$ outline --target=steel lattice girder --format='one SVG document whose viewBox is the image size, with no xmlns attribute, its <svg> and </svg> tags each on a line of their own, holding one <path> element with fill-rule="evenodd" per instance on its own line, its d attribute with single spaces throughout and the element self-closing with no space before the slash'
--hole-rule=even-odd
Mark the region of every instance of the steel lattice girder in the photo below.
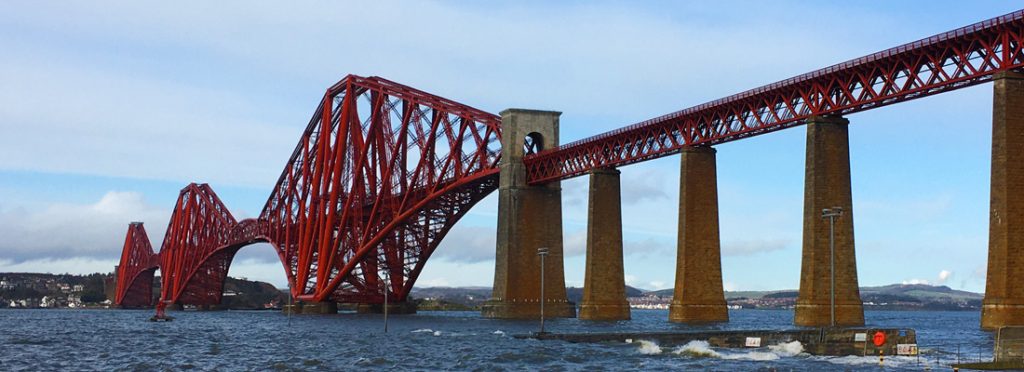
<svg viewBox="0 0 1024 372">
<path fill-rule="evenodd" d="M 268 222 L 270 238 L 277 242 L 293 286 L 293 295 L 305 300 L 323 301 L 327 299 L 364 301 L 382 296 L 384 290 L 380 275 L 392 277 L 396 299 L 403 299 L 419 271 L 414 266 L 429 255 L 446 232 L 482 195 L 460 192 L 478 185 L 490 185 L 483 195 L 496 189 L 497 164 L 500 157 L 500 118 L 491 114 L 376 77 L 365 78 L 351 75 L 328 89 L 264 209 L 260 219 Z M 425 211 L 438 208 L 447 212 L 424 216 Z M 437 206 L 437 200 L 447 200 L 443 206 Z M 451 195 L 462 196 L 449 201 Z"/>
<path fill-rule="evenodd" d="M 323 301 L 381 302 L 384 290 L 389 290 L 397 301 L 406 298 L 424 263 L 450 228 L 478 201 L 497 188 L 497 165 L 500 158 L 500 121 L 497 116 L 379 78 L 366 78 L 350 75 L 327 91 L 259 218 L 237 222 L 207 184 L 190 184 L 181 191 L 167 230 L 159 257 L 162 301 L 190 304 L 219 304 L 230 262 L 240 247 L 261 241 L 274 244 L 292 287 L 292 294 L 301 299 Z M 391 289 L 385 289 L 381 277 L 391 277 Z"/>
<path fill-rule="evenodd" d="M 304 300 L 323 301 L 379 302 L 385 289 L 397 300 L 405 299 L 424 264 L 449 229 L 478 201 L 497 188 L 501 127 L 497 116 L 382 79 L 349 75 L 327 90 L 258 219 L 236 222 L 207 184 L 190 184 L 180 194 L 159 255 L 162 300 L 202 304 L 218 303 L 231 259 L 240 247 L 260 241 L 273 244 L 283 263 L 294 296 Z M 848 114 L 984 82 L 997 72 L 1017 69 L 1024 65 L 1022 42 L 1024 12 L 1017 12 L 726 98 L 525 157 L 529 182 L 536 184 L 580 175 L 593 168 L 627 164 L 673 154 L 685 146 L 716 144 L 798 125 L 814 115 Z M 118 278 L 119 299 L 153 266 L 145 260 L 149 240 L 130 227 Z M 382 276 L 391 277 L 391 288 L 383 288 Z"/>
<path fill-rule="evenodd" d="M 712 145 L 800 125 L 812 116 L 853 113 L 957 89 L 990 80 L 994 73 L 1023 68 L 1022 37 L 1024 33 L 1024 10 L 1012 13 L 748 91 L 551 149 L 525 158 L 529 183 L 538 184 L 580 176 L 595 168 L 624 165 L 675 154 L 685 146 Z"/>
<path fill-rule="evenodd" d="M 114 304 L 125 307 L 147 307 L 152 305 L 152 287 L 153 275 L 159 264 L 158 256 L 153 252 L 151 244 L 146 233 L 142 222 L 133 222 L 129 226 L 122 252 L 121 259 L 116 272 L 116 286 Z"/>
<path fill-rule="evenodd" d="M 208 185 L 193 183 L 184 188 L 180 193 L 169 223 L 160 254 L 162 279 L 161 284 L 161 301 L 179 302 L 180 298 L 189 289 L 186 299 L 195 304 L 205 304 L 219 302 L 220 296 L 219 285 L 206 278 L 212 276 L 227 276 L 227 264 L 216 264 L 211 258 L 221 254 L 220 250 L 231 244 L 229 240 L 231 233 L 237 222 Z"/>
</svg>

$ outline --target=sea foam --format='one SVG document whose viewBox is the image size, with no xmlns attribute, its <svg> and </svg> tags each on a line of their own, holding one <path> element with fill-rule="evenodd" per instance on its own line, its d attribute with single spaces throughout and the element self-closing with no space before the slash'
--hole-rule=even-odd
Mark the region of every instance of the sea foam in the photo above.
<svg viewBox="0 0 1024 372">
<path fill-rule="evenodd" d="M 652 341 L 644 340 L 639 340 L 636 342 L 640 345 L 638 349 L 639 353 L 647 355 L 651 355 L 660 354 L 662 351 L 661 347 L 656 343 Z"/>
</svg>

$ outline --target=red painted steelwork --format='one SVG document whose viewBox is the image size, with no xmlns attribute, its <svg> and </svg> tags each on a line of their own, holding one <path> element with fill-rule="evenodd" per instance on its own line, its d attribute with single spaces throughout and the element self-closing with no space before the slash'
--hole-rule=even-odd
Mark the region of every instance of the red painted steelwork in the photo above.
<svg viewBox="0 0 1024 372">
<path fill-rule="evenodd" d="M 129 226 L 122 252 L 120 263 L 116 270 L 116 288 L 114 301 L 116 305 L 123 307 L 147 307 L 152 306 L 153 299 L 152 284 L 154 273 L 159 264 L 158 256 L 154 253 L 142 222 L 133 222 Z"/>
<path fill-rule="evenodd" d="M 675 154 L 685 146 L 713 145 L 804 124 L 810 116 L 849 114 L 956 89 L 987 81 L 995 73 L 1024 67 L 1024 55 L 1021 51 L 1024 32 L 1024 10 L 1012 13 L 792 78 L 544 151 L 525 158 L 529 183 L 538 184 L 580 176 L 593 169 L 634 163 Z"/>
<path fill-rule="evenodd" d="M 451 227 L 477 202 L 497 188 L 497 165 L 500 158 L 500 120 L 497 116 L 377 77 L 349 76 L 328 89 L 258 219 L 237 222 L 207 184 L 191 184 L 181 191 L 160 251 L 161 301 L 202 305 L 219 303 L 231 260 L 241 247 L 258 242 L 272 243 L 280 256 L 295 297 L 301 300 L 382 303 L 385 289 L 393 301 L 405 300 L 424 264 Z M 391 288 L 384 289 L 384 277 L 390 277 Z"/>
<path fill-rule="evenodd" d="M 315 301 L 382 302 L 383 296 L 382 275 L 391 277 L 390 295 L 398 302 L 405 299 L 424 263 L 450 228 L 473 205 L 497 187 L 497 164 L 500 157 L 500 119 L 494 115 L 376 77 L 366 78 L 350 75 L 328 90 L 305 131 L 260 218 L 268 223 L 271 240 L 277 242 L 296 298 Z"/>
<path fill-rule="evenodd" d="M 237 222 L 207 185 L 191 184 L 181 191 L 158 258 L 162 274 L 161 299 L 169 303 L 218 304 L 231 259 L 241 246 L 267 241 L 277 249 L 295 298 L 312 301 L 381 303 L 385 289 L 394 301 L 405 300 L 424 264 L 451 227 L 477 202 L 497 188 L 501 130 L 497 116 L 380 78 L 349 75 L 327 90 L 258 218 Z M 716 144 L 799 125 L 811 116 L 848 114 L 985 82 L 995 73 L 1024 67 L 1024 10 L 814 72 L 525 157 L 529 183 L 538 184 L 581 175 L 594 168 L 625 165 L 677 153 L 682 147 Z M 139 297 L 129 289 L 153 264 L 144 258 L 152 254 L 140 225 L 131 225 L 119 270 L 118 299 Z M 384 288 L 384 276 L 391 278 L 391 287 Z"/>
</svg>

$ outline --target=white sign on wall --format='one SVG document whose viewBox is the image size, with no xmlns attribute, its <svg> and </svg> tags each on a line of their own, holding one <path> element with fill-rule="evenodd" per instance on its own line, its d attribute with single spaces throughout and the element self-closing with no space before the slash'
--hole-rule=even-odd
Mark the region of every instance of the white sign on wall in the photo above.
<svg viewBox="0 0 1024 372">
<path fill-rule="evenodd" d="M 761 345 L 761 338 L 759 337 L 747 337 L 745 342 L 745 346 L 748 347 L 760 347 Z"/>
<path fill-rule="evenodd" d="M 918 348 L 917 344 L 897 344 L 897 355 L 908 355 L 912 356 L 918 354 Z"/>
</svg>

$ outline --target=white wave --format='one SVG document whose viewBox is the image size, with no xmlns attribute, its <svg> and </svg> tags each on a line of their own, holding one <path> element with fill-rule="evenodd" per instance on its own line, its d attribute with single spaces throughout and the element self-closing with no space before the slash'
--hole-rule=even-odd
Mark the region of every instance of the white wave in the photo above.
<svg viewBox="0 0 1024 372">
<path fill-rule="evenodd" d="M 879 365 L 879 356 L 851 356 L 833 357 L 817 356 L 811 358 L 819 360 L 823 360 L 833 364 L 854 366 L 873 365 Z M 893 356 L 885 355 L 882 365 L 888 367 L 899 367 L 918 363 L 917 356 Z M 920 359 L 922 364 L 928 362 L 924 359 Z"/>
<path fill-rule="evenodd" d="M 506 335 L 505 331 L 497 330 L 492 333 L 496 335 L 500 335 L 502 336 Z"/>
<path fill-rule="evenodd" d="M 794 341 L 787 343 L 782 343 L 775 345 L 769 345 L 768 347 L 772 352 L 777 354 L 781 356 L 795 356 L 800 354 L 804 352 L 804 348 L 802 344 L 798 341 Z"/>
<path fill-rule="evenodd" d="M 651 355 L 660 354 L 662 351 L 661 347 L 656 343 L 651 341 L 645 340 L 639 340 L 636 342 L 640 344 L 638 351 L 639 353 L 647 355 Z"/>
<path fill-rule="evenodd" d="M 433 334 L 433 336 L 441 336 L 442 332 L 440 331 L 434 331 Z"/>
<path fill-rule="evenodd" d="M 725 353 L 721 354 L 721 359 L 734 360 L 741 360 L 764 361 L 776 360 L 781 359 L 779 355 L 771 352 L 757 351 L 748 351 L 750 352 L 734 353 Z"/>
<path fill-rule="evenodd" d="M 783 357 L 795 356 L 803 352 L 803 347 L 801 343 L 797 341 L 775 345 L 770 345 L 767 351 L 761 350 L 739 351 L 741 352 L 724 351 L 720 352 L 712 349 L 707 341 L 695 340 L 688 343 L 674 350 L 673 353 L 688 356 L 702 358 L 715 358 L 731 360 L 747 360 L 760 361 L 777 360 Z"/>
<path fill-rule="evenodd" d="M 707 341 L 698 340 L 694 340 L 674 350 L 673 353 L 681 355 L 685 355 L 695 357 L 701 357 L 720 358 L 721 354 L 711 349 Z"/>
<path fill-rule="evenodd" d="M 410 332 L 412 333 L 430 333 L 435 332 L 431 329 L 427 329 L 426 328 L 422 329 L 417 329 Z"/>
</svg>

